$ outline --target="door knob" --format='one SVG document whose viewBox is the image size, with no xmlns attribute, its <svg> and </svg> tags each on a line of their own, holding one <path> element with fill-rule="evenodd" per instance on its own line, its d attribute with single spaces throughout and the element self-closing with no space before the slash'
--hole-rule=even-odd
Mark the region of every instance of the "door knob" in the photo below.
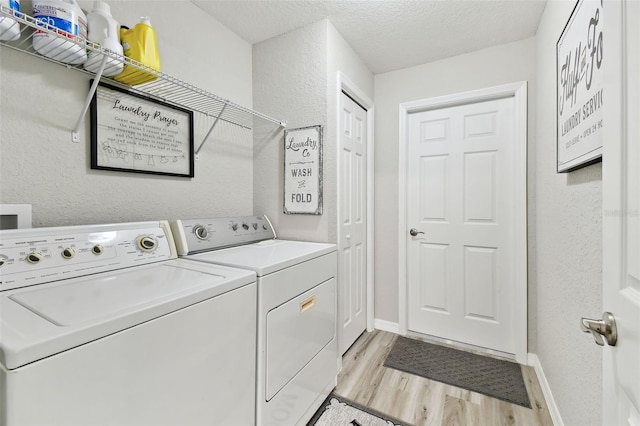
<svg viewBox="0 0 640 426">
<path fill-rule="evenodd" d="M 581 318 L 581 330 L 586 333 L 590 332 L 592 334 L 595 341 L 599 346 L 604 346 L 605 338 L 608 346 L 615 346 L 617 341 L 617 329 L 614 316 L 609 312 L 604 312 L 601 320 L 596 320 L 585 318 Z"/>
<path fill-rule="evenodd" d="M 417 236 L 419 234 L 423 234 L 425 233 L 414 228 L 411 228 L 409 232 L 411 236 Z"/>
</svg>

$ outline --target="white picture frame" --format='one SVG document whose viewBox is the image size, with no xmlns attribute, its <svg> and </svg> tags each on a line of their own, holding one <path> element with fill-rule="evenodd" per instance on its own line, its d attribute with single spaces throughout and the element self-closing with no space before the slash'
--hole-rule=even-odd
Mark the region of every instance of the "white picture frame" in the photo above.
<svg viewBox="0 0 640 426">
<path fill-rule="evenodd" d="M 302 128 L 285 130 L 284 135 L 284 214 L 299 214 L 322 215 L 323 198 L 322 185 L 322 125 L 316 125 Z"/>
<path fill-rule="evenodd" d="M 579 0 L 574 8 L 568 21 L 556 45 L 557 164 L 557 173 L 566 173 L 602 160 L 602 151 L 604 82 L 603 21 L 603 0 Z"/>
</svg>

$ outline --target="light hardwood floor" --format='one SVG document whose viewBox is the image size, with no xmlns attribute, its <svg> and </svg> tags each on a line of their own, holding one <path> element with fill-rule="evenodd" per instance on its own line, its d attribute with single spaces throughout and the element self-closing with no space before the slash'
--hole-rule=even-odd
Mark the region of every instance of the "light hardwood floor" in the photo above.
<svg viewBox="0 0 640 426">
<path fill-rule="evenodd" d="M 553 425 L 544 397 L 533 368 L 526 366 L 521 366 L 532 409 L 526 408 L 480 394 L 385 367 L 383 363 L 397 336 L 392 333 L 377 330 L 371 333 L 365 332 L 347 352 L 343 359 L 343 368 L 338 379 L 338 384 L 334 392 L 343 397 L 413 425 L 479 425 L 483 426 L 516 425 Z"/>
</svg>

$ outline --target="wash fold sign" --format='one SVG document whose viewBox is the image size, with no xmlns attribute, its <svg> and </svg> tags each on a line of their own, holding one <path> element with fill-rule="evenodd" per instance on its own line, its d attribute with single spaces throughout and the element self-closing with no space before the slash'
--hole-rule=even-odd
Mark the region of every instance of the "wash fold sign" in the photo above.
<svg viewBox="0 0 640 426">
<path fill-rule="evenodd" d="M 284 214 L 307 214 L 318 215 L 322 214 L 322 127 L 318 125 L 285 131 L 284 156 Z"/>
</svg>

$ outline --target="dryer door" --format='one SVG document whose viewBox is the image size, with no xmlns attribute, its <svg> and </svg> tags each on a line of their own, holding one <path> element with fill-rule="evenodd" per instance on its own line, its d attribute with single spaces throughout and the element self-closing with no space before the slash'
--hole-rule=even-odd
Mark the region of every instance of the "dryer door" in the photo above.
<svg viewBox="0 0 640 426">
<path fill-rule="evenodd" d="M 267 313 L 266 340 L 266 400 L 268 401 L 318 354 L 334 337 L 335 333 L 336 301 L 335 297 L 336 291 L 335 279 L 331 278 L 308 291 L 294 298 Z"/>
</svg>

